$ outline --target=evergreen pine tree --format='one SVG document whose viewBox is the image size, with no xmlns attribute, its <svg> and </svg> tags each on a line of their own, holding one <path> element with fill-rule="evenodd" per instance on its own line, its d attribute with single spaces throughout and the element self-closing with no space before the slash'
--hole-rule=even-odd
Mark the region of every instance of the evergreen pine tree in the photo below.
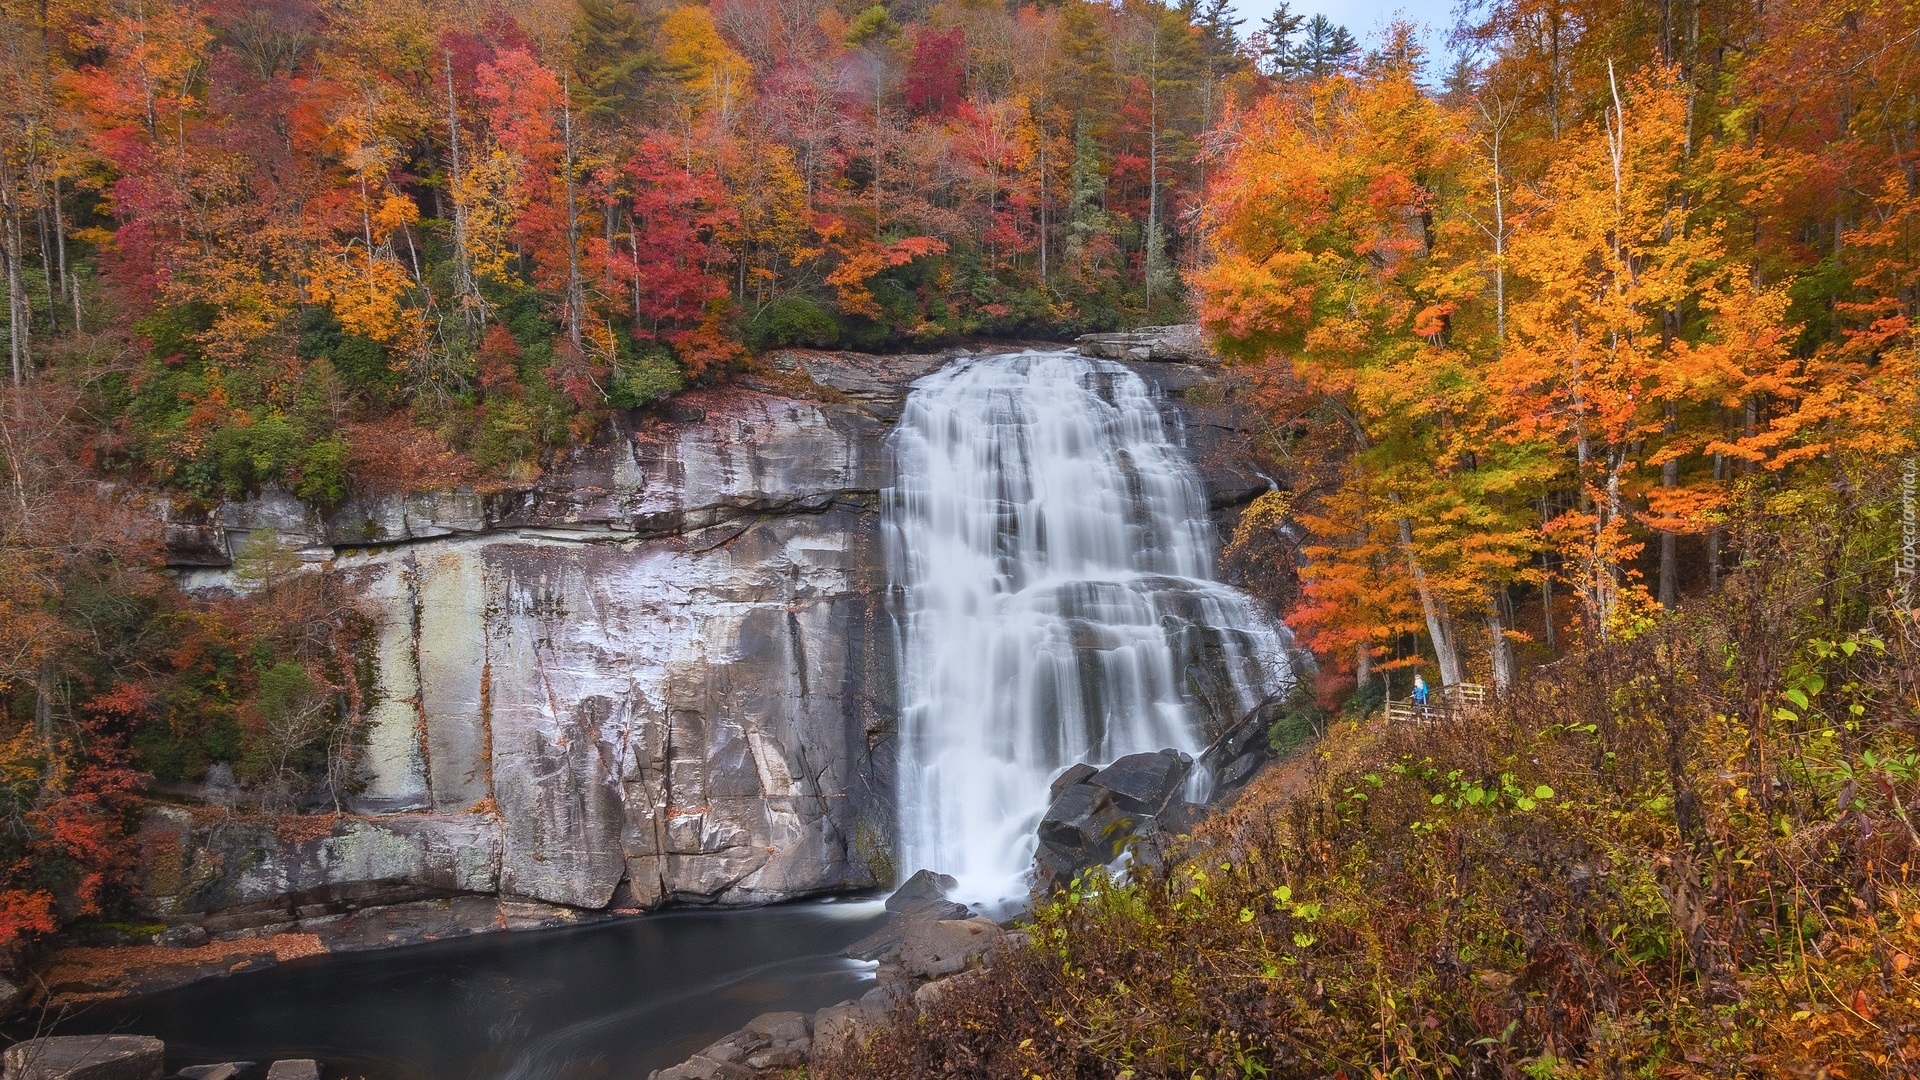
<svg viewBox="0 0 1920 1080">
<path fill-rule="evenodd" d="M 656 63 L 637 4 L 632 0 L 577 0 L 579 13 L 573 32 L 574 63 L 577 79 L 575 95 L 583 111 L 596 120 L 611 122 L 617 115 L 627 115 L 644 100 Z"/>
<path fill-rule="evenodd" d="M 1273 11 L 1261 24 L 1259 35 L 1261 39 L 1260 59 L 1263 67 L 1269 74 L 1286 75 L 1290 67 L 1294 40 L 1305 24 L 1306 18 L 1291 11 L 1289 4 L 1281 0 Z"/>
<path fill-rule="evenodd" d="M 1322 78 L 1350 69 L 1360 54 L 1359 44 L 1345 27 L 1334 23 L 1324 15 L 1316 14 L 1305 26 L 1300 44 L 1288 52 L 1282 72 L 1290 78 Z"/>
</svg>

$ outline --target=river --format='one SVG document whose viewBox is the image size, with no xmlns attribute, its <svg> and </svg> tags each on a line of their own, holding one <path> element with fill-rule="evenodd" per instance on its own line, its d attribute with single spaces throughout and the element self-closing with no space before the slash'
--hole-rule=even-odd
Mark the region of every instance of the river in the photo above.
<svg viewBox="0 0 1920 1080">
<path fill-rule="evenodd" d="M 810 1011 L 863 993 L 872 983 L 872 966 L 842 959 L 838 952 L 883 921 L 878 900 L 806 901 L 749 911 L 675 911 L 563 929 L 482 935 L 395 950 L 318 956 L 130 1001 L 95 1005 L 59 1026 L 61 1035 L 117 1031 L 158 1036 L 167 1043 L 169 1069 L 220 1061 L 310 1057 L 322 1061 L 325 1077 L 373 1080 L 643 1080 L 768 1010 Z"/>
</svg>

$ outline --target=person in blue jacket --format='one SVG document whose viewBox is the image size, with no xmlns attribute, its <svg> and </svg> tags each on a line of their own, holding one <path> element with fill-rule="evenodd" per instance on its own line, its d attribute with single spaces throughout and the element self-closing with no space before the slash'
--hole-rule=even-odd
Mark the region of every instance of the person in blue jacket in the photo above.
<svg viewBox="0 0 1920 1080">
<path fill-rule="evenodd" d="M 1416 673 L 1412 694 L 1412 699 L 1415 706 L 1424 712 L 1428 706 L 1429 690 L 1422 675 Z"/>
</svg>

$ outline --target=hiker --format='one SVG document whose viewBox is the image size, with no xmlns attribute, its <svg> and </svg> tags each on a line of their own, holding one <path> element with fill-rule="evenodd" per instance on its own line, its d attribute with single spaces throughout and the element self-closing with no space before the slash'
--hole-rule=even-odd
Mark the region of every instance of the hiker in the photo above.
<svg viewBox="0 0 1920 1080">
<path fill-rule="evenodd" d="M 1428 707 L 1429 690 L 1422 675 L 1416 673 L 1412 693 L 1412 700 L 1417 709 L 1422 715 L 1426 714 Z"/>
</svg>

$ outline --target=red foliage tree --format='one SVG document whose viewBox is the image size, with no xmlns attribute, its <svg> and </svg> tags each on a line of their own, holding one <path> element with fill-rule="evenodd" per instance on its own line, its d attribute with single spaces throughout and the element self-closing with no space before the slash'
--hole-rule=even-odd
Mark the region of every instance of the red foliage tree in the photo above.
<svg viewBox="0 0 1920 1080">
<path fill-rule="evenodd" d="M 944 31 L 923 29 L 916 35 L 908 62 L 904 88 L 909 109 L 917 116 L 947 116 L 964 99 L 964 78 L 967 44 L 964 29 L 955 27 Z"/>
</svg>

